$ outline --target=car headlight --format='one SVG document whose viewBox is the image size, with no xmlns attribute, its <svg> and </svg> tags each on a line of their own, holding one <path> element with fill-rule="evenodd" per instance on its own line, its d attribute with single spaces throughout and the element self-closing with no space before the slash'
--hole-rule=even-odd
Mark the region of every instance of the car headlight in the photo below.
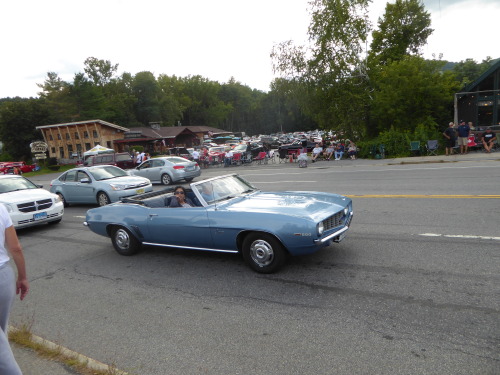
<svg viewBox="0 0 500 375">
<path fill-rule="evenodd" d="M 14 209 L 12 205 L 8 203 L 0 202 L 0 203 L 4 205 L 9 213 L 15 212 L 14 211 Z"/>
<path fill-rule="evenodd" d="M 319 236 L 321 236 L 323 234 L 324 230 L 324 226 L 323 222 L 320 222 L 317 226 L 317 231 Z"/>
<path fill-rule="evenodd" d="M 62 200 L 60 196 L 58 195 L 54 195 L 56 196 L 52 199 L 54 199 L 54 203 L 56 204 L 62 202 Z"/>
<path fill-rule="evenodd" d="M 126 189 L 126 185 L 118 184 L 110 184 L 110 188 L 111 186 L 112 190 L 117 191 L 125 190 Z"/>
<path fill-rule="evenodd" d="M 349 211 L 348 207 L 345 207 L 344 210 L 344 216 L 347 216 L 349 212 Z"/>
</svg>

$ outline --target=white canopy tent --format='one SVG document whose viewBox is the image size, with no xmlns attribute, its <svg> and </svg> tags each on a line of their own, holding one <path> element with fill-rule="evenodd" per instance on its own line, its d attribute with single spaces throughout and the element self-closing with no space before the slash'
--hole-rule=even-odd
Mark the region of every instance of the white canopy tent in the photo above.
<svg viewBox="0 0 500 375">
<path fill-rule="evenodd" d="M 116 151 L 112 149 L 110 149 L 100 145 L 96 145 L 91 149 L 85 152 L 84 153 L 84 157 L 100 154 L 107 153 L 113 153 Z"/>
</svg>

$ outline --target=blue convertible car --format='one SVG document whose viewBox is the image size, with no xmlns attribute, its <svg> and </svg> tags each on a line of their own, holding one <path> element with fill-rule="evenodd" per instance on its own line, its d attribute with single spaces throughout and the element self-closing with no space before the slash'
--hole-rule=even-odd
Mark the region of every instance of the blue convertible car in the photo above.
<svg viewBox="0 0 500 375">
<path fill-rule="evenodd" d="M 313 253 L 333 242 L 340 242 L 346 235 L 353 215 L 351 199 L 335 194 L 316 192 L 261 192 L 238 175 L 233 174 L 213 178 L 190 184 L 187 195 L 196 207 L 170 208 L 171 199 L 176 199 L 172 188 L 123 199 L 118 203 L 88 210 L 85 223 L 93 232 L 110 238 L 116 251 L 123 255 L 132 255 L 139 251 L 142 245 L 151 245 L 196 250 L 241 253 L 246 263 L 254 270 L 261 273 L 270 273 L 279 269 L 285 262 L 288 255 L 300 255 Z"/>
</svg>

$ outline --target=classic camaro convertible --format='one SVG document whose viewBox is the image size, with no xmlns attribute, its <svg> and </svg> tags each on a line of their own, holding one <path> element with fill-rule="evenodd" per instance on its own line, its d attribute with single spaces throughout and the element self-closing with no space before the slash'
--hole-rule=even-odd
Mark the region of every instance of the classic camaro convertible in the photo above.
<svg viewBox="0 0 500 375">
<path fill-rule="evenodd" d="M 110 237 L 116 251 L 122 255 L 132 255 L 138 252 L 142 245 L 151 245 L 194 250 L 241 253 L 246 263 L 254 270 L 261 273 L 271 273 L 279 269 L 285 262 L 288 255 L 301 255 L 313 253 L 333 242 L 340 242 L 345 237 L 353 215 L 351 199 L 337 194 L 304 191 L 264 192 L 258 190 L 238 175 L 232 174 L 191 183 L 186 195 L 196 207 L 170 207 L 171 199 L 176 199 L 173 188 L 122 198 L 121 202 L 88 210 L 84 224 L 97 234 Z"/>
</svg>

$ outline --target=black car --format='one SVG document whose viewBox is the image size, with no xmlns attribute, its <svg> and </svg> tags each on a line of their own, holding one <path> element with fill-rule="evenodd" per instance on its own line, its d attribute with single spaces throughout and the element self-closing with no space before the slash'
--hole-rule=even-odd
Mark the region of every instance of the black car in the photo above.
<svg viewBox="0 0 500 375">
<path fill-rule="evenodd" d="M 174 147 L 169 149 L 168 155 L 177 156 L 179 156 L 192 161 L 194 159 L 193 158 L 190 152 L 184 147 Z"/>
<path fill-rule="evenodd" d="M 249 143 L 247 144 L 240 144 L 234 147 L 233 152 L 234 153 L 241 153 L 246 155 L 249 151 L 251 153 L 252 157 L 253 158 L 257 157 L 260 152 L 266 151 L 263 146 L 263 145 L 256 143 Z"/>
<path fill-rule="evenodd" d="M 279 150 L 287 150 L 285 151 L 292 150 L 300 150 L 303 148 L 301 140 L 295 140 L 295 141 L 289 144 L 284 144 L 279 147 Z M 317 143 L 308 140 L 307 143 L 307 151 L 310 152 L 315 148 L 316 144 Z"/>
</svg>

